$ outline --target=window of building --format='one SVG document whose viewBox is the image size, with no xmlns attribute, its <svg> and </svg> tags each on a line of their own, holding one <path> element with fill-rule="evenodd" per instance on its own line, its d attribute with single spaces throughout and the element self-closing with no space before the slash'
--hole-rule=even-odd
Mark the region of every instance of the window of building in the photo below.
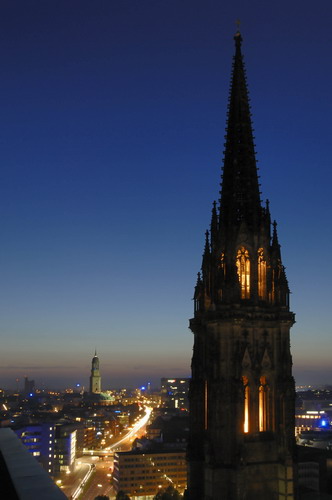
<svg viewBox="0 0 332 500">
<path fill-rule="evenodd" d="M 250 390 L 248 378 L 245 376 L 243 376 L 242 379 L 244 386 L 244 416 L 243 427 L 244 433 L 249 433 L 249 419 L 250 409 L 249 411 L 250 405 Z"/>
<path fill-rule="evenodd" d="M 239 278 L 241 294 L 241 299 L 250 299 L 250 265 L 249 252 L 242 246 L 237 253 L 236 261 L 237 271 Z"/>
<path fill-rule="evenodd" d="M 261 378 L 260 376 L 259 397 L 259 432 L 263 432 L 267 430 L 267 423 L 268 401 L 268 387 L 266 381 L 266 377 L 262 376 Z"/>
<path fill-rule="evenodd" d="M 264 257 L 264 252 L 262 247 L 258 251 L 258 295 L 260 299 L 265 300 L 266 298 L 266 261 Z"/>
<path fill-rule="evenodd" d="M 225 257 L 224 253 L 221 253 L 220 260 L 220 268 L 223 270 L 225 270 Z"/>
</svg>

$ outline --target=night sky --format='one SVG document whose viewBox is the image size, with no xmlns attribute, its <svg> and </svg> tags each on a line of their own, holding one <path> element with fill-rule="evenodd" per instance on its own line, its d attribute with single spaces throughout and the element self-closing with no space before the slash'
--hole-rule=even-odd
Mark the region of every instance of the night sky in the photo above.
<svg viewBox="0 0 332 500">
<path fill-rule="evenodd" d="M 36 380 L 37 387 L 61 387 L 87 383 L 95 347 L 100 357 L 103 389 L 123 385 L 158 384 L 160 377 L 189 376 L 193 337 L 187 325 L 194 312 L 192 298 L 213 200 L 218 197 L 236 19 L 240 19 L 263 201 L 269 198 L 272 217 L 277 220 L 283 260 L 292 293 L 290 302 L 298 323 L 290 330 L 296 384 L 332 383 L 331 267 L 332 167 L 332 102 L 331 98 L 332 64 L 332 4 L 330 0 L 268 2 L 260 0 L 229 2 L 210 0 L 1 0 L 0 5 L 0 217 L 1 235 L 0 258 L 0 386 L 13 387 L 26 375 Z"/>
</svg>

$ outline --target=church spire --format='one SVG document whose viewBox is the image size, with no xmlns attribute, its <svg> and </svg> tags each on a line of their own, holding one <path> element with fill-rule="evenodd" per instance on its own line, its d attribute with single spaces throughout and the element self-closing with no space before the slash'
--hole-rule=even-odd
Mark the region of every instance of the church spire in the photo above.
<svg viewBox="0 0 332 500">
<path fill-rule="evenodd" d="M 252 127 L 251 116 L 245 71 L 241 49 L 242 37 L 238 31 L 234 36 L 235 44 L 235 55 L 233 59 L 233 67 L 229 100 L 223 173 L 220 204 L 220 214 L 222 226 L 228 226 L 239 223 L 244 220 L 249 227 L 257 227 L 261 213 L 261 204 Z"/>
<path fill-rule="evenodd" d="M 241 50 L 242 35 L 236 32 L 231 85 L 228 112 L 220 211 L 213 205 L 210 230 L 206 235 L 201 274 L 198 278 L 194 296 L 194 316 L 190 321 L 190 327 L 194 335 L 194 343 L 189 397 L 190 403 L 190 434 L 187 452 L 189 461 L 188 496 L 190 500 L 248 499 L 263 500 L 270 498 L 294 499 L 293 463 L 295 447 L 294 436 L 294 398 L 295 392 L 290 349 L 290 329 L 294 322 L 294 315 L 289 308 L 289 289 L 284 266 L 281 261 L 281 252 L 275 222 L 271 241 L 271 217 L 268 201 L 264 207 L 261 203 L 246 79 Z"/>
</svg>

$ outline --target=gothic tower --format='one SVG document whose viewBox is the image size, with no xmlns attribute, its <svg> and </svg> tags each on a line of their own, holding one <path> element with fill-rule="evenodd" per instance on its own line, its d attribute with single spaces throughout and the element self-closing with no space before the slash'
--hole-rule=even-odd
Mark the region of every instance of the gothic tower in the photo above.
<svg viewBox="0 0 332 500">
<path fill-rule="evenodd" d="M 295 393 L 290 348 L 290 329 L 294 322 L 294 315 L 289 308 L 289 287 L 282 262 L 275 221 L 271 235 L 271 221 L 268 201 L 262 207 L 255 155 L 249 102 L 244 65 L 241 50 L 242 36 L 236 32 L 231 85 L 229 102 L 220 205 L 213 204 L 210 231 L 207 231 L 201 271 L 198 276 L 194 297 L 195 311 L 189 326 L 194 334 L 190 396 L 191 425 L 188 452 L 189 471 L 188 490 L 190 500 L 293 500 L 294 410 Z"/>
<path fill-rule="evenodd" d="M 92 360 L 91 372 L 90 379 L 90 394 L 100 394 L 101 392 L 101 379 L 99 365 L 99 359 L 97 355 L 95 350 L 95 354 Z"/>
</svg>

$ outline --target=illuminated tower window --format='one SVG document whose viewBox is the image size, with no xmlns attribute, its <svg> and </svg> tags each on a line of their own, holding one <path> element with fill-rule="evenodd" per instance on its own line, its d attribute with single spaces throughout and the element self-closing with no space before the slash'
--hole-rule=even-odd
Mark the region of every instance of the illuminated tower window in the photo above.
<svg viewBox="0 0 332 500">
<path fill-rule="evenodd" d="M 220 265 L 221 269 L 223 269 L 224 271 L 225 267 L 225 264 L 224 253 L 221 253 L 220 261 Z"/>
<path fill-rule="evenodd" d="M 266 382 L 266 377 L 261 377 L 260 379 L 259 394 L 259 432 L 263 432 L 267 430 L 267 404 L 268 388 Z"/>
<path fill-rule="evenodd" d="M 243 429 L 244 433 L 248 433 L 249 431 L 249 415 L 250 395 L 250 390 L 247 377 L 243 376 L 242 378 L 244 386 L 244 412 Z"/>
<path fill-rule="evenodd" d="M 242 246 L 238 251 L 236 261 L 237 270 L 239 278 L 241 293 L 241 299 L 246 299 L 250 298 L 250 265 L 249 252 Z"/>
<path fill-rule="evenodd" d="M 266 262 L 264 258 L 264 252 L 262 248 L 261 247 L 258 251 L 258 295 L 260 299 L 265 300 L 266 298 Z"/>
</svg>

